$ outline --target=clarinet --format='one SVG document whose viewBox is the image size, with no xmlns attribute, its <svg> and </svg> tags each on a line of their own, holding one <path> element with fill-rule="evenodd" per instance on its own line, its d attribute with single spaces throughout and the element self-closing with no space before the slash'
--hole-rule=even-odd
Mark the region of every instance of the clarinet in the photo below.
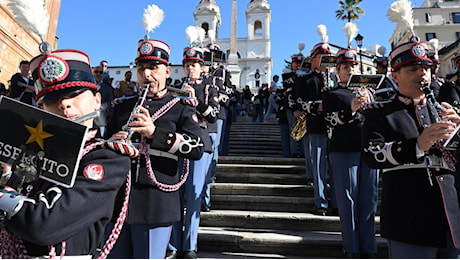
<svg viewBox="0 0 460 260">
<path fill-rule="evenodd" d="M 435 122 L 437 122 L 441 121 L 441 117 L 440 114 L 442 110 L 442 106 L 441 105 L 436 99 L 432 90 L 429 85 L 426 81 L 422 81 L 421 83 L 423 92 L 424 92 L 427 102 L 430 106 L 431 106 L 430 111 L 435 120 Z"/>
<path fill-rule="evenodd" d="M 425 80 L 421 82 L 423 92 L 424 92 L 427 103 L 429 107 L 429 111 L 434 118 L 435 122 L 441 121 L 441 117 L 440 114 L 442 110 L 442 106 L 440 104 L 435 98 L 433 91 Z M 428 159 L 427 163 L 429 168 L 439 169 L 441 165 L 443 165 L 442 159 L 444 156 L 439 148 L 435 147 L 434 148 L 436 152 L 432 155 L 427 155 L 426 159 Z M 433 186 L 433 184 L 430 171 L 428 171 L 428 180 L 431 186 Z"/>
<path fill-rule="evenodd" d="M 122 128 L 122 130 L 128 132 L 128 138 L 127 136 L 126 141 L 130 140 L 133 133 L 131 130 L 130 124 L 135 121 L 135 118 L 133 116 L 134 114 L 138 114 L 140 111 L 139 107 L 143 105 L 145 102 L 149 88 L 150 84 L 144 84 L 144 88 L 136 104 L 133 109 L 127 122 Z"/>
</svg>

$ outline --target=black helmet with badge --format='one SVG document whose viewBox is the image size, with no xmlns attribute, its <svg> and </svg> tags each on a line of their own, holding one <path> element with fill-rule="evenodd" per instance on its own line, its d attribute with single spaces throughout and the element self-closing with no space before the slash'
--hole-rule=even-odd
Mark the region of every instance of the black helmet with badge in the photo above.
<svg viewBox="0 0 460 260">
<path fill-rule="evenodd" d="M 433 65 L 432 61 L 428 57 L 428 48 L 426 43 L 421 41 L 414 31 L 414 25 L 412 15 L 403 15 L 405 14 L 412 13 L 411 5 L 409 1 L 405 0 L 400 0 L 393 3 L 390 7 L 387 13 L 388 16 L 391 21 L 395 22 L 408 29 L 412 35 L 409 42 L 402 43 L 393 48 L 389 55 L 390 63 L 393 71 L 397 71 L 401 67 L 412 65 L 425 65 L 429 66 Z"/>
<path fill-rule="evenodd" d="M 382 66 L 386 68 L 387 66 L 388 68 L 388 58 L 389 57 L 385 56 L 386 52 L 386 48 L 383 46 L 379 46 L 379 47 L 376 52 L 376 56 L 374 57 L 373 62 L 375 67 Z"/>
<path fill-rule="evenodd" d="M 162 22 L 164 18 L 164 11 L 157 6 L 152 4 L 148 6 L 144 9 L 143 18 L 143 25 L 146 31 L 146 34 L 143 39 L 138 41 L 137 56 L 135 60 L 136 64 L 145 63 L 149 63 L 169 65 L 170 48 L 168 44 L 160 40 L 149 39 L 149 33 L 158 27 Z"/>
<path fill-rule="evenodd" d="M 198 62 L 204 64 L 205 52 L 202 47 L 202 43 L 204 39 L 205 33 L 204 29 L 200 27 L 194 26 L 188 26 L 186 29 L 186 37 L 188 41 L 189 39 L 190 45 L 184 48 L 182 64 L 184 65 L 187 62 Z"/>
<path fill-rule="evenodd" d="M 316 44 L 312 49 L 311 51 L 311 55 L 309 56 L 313 57 L 317 54 L 332 54 L 330 46 L 328 42 L 327 27 L 323 24 L 321 24 L 317 26 L 317 32 L 320 37 L 321 37 L 321 42 Z"/>
<path fill-rule="evenodd" d="M 351 48 L 351 43 L 355 36 L 358 31 L 356 24 L 349 22 L 344 26 L 343 30 L 348 41 L 348 48 L 339 50 L 335 55 L 336 59 L 336 64 L 339 65 L 343 63 L 350 63 L 355 65 L 358 64 L 357 57 L 357 52 L 356 50 Z"/>
<path fill-rule="evenodd" d="M 440 65 L 440 62 L 438 52 L 439 44 L 439 40 L 435 38 L 434 38 L 430 40 L 429 40 L 427 44 L 431 49 L 428 52 L 428 58 L 432 60 L 434 66 L 435 65 Z"/>
<path fill-rule="evenodd" d="M 42 54 L 32 59 L 30 63 L 30 68 L 33 78 L 35 81 L 36 95 L 35 100 L 39 103 L 52 100 L 71 95 L 80 93 L 86 90 L 90 90 L 97 91 L 98 89 L 93 76 L 88 55 L 78 50 L 58 50 Z"/>
</svg>

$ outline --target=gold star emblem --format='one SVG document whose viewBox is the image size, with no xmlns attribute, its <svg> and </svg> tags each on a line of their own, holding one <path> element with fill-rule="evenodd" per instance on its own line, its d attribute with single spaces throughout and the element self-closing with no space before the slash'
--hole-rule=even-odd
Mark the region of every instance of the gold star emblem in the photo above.
<svg viewBox="0 0 460 260">
<path fill-rule="evenodd" d="M 362 83 L 366 83 L 370 81 L 370 78 L 366 77 L 362 77 L 361 80 Z"/>
<path fill-rule="evenodd" d="M 43 139 L 53 136 L 53 135 L 43 131 L 43 124 L 41 119 L 40 121 L 35 128 L 27 125 L 25 125 L 30 134 L 30 136 L 26 142 L 26 144 L 32 143 L 33 142 L 37 142 L 37 144 L 42 148 L 40 149 L 44 150 L 44 146 Z"/>
</svg>

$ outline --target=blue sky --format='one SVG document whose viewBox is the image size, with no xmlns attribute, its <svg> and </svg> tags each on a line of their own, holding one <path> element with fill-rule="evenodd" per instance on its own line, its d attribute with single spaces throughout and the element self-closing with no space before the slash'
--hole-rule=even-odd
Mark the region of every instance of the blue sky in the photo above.
<svg viewBox="0 0 460 260">
<path fill-rule="evenodd" d="M 187 26 L 194 25 L 193 13 L 200 0 L 133 0 L 129 1 L 111 0 L 81 0 L 75 1 L 67 0 L 61 2 L 61 6 L 57 30 L 57 34 L 59 38 L 58 49 L 72 48 L 86 52 L 90 57 L 92 65 L 97 65 L 100 60 L 104 59 L 108 61 L 110 66 L 120 66 L 127 65 L 135 59 L 137 43 L 145 34 L 142 24 L 142 15 L 145 7 L 150 4 L 157 4 L 166 14 L 163 22 L 154 32 L 150 34 L 150 38 L 163 40 L 171 46 L 170 62 L 174 64 L 180 64 L 182 59 L 182 49 L 189 44 L 185 37 L 185 30 Z M 313 46 L 321 40 L 316 31 L 317 24 L 325 24 L 328 30 L 329 42 L 345 47 L 347 41 L 342 29 L 346 22 L 335 19 L 335 10 L 339 9 L 338 0 L 268 0 L 271 6 L 272 12 L 271 32 L 273 65 L 272 75 L 280 74 L 285 65 L 284 59 L 288 59 L 293 54 L 298 52 L 298 43 L 304 43 L 306 47 L 303 53 L 307 56 Z M 363 47 L 368 48 L 376 43 L 387 47 L 387 56 L 390 50 L 389 40 L 396 25 L 388 20 L 386 13 L 393 0 L 362 0 L 361 8 L 366 12 L 356 23 L 359 29 L 359 33 L 364 36 Z M 220 8 L 222 19 L 219 38 L 230 38 L 231 8 L 232 0 L 215 0 Z M 249 0 L 237 0 L 238 8 L 237 16 L 238 20 L 237 37 L 246 37 L 247 33 L 245 13 Z M 419 7 L 424 0 L 412 0 L 413 7 Z M 353 40 L 353 48 L 357 44 Z"/>
</svg>

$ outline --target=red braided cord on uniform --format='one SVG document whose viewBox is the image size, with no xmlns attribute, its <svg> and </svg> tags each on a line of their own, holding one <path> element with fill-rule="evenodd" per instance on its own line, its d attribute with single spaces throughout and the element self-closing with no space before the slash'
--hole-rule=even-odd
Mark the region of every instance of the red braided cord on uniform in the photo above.
<svg viewBox="0 0 460 260">
<path fill-rule="evenodd" d="M 22 239 L 18 236 L 12 233 L 7 231 L 3 228 L 0 232 L 0 236 L 1 256 L 2 259 L 25 259 L 30 258 L 24 245 Z"/>
<path fill-rule="evenodd" d="M 84 87 L 86 87 L 97 90 L 97 85 L 94 83 L 85 81 L 81 81 L 75 82 L 77 81 L 71 81 L 73 82 L 68 82 L 44 88 L 36 95 L 35 99 L 36 103 L 40 97 L 54 91 L 61 90 L 66 88 L 79 86 Z"/>
<path fill-rule="evenodd" d="M 139 149 L 146 159 L 146 164 L 147 172 L 153 184 L 154 184 L 161 190 L 166 192 L 170 192 L 177 191 L 185 182 L 188 176 L 189 172 L 189 160 L 184 158 L 184 168 L 182 172 L 180 180 L 178 183 L 171 185 L 162 183 L 157 180 L 154 173 L 152 169 L 150 157 L 148 151 L 148 145 L 146 144 L 145 135 L 142 135 L 141 145 L 140 143 Z M 160 117 L 170 110 L 174 105 L 180 101 L 180 98 L 174 98 L 157 110 L 151 117 L 152 121 L 154 122 Z M 140 164 L 140 156 L 138 159 L 138 164 Z"/>
<path fill-rule="evenodd" d="M 123 225 L 124 222 L 126 218 L 129 202 L 129 197 L 131 185 L 131 171 L 129 171 L 127 177 L 125 192 L 125 196 L 123 204 L 123 206 L 112 231 L 102 250 L 101 254 L 98 257 L 98 259 L 105 259 L 112 249 L 118 237 L 121 232 Z"/>
<path fill-rule="evenodd" d="M 124 222 L 126 218 L 129 201 L 129 197 L 131 186 L 131 171 L 129 171 L 127 177 L 125 192 L 125 196 L 122 208 L 120 213 L 110 235 L 103 248 L 101 253 L 98 257 L 98 259 L 105 259 L 112 249 L 121 231 Z M 95 148 L 107 142 L 102 140 L 101 142 L 97 142 L 90 145 L 84 148 L 82 155 L 82 157 L 90 151 Z"/>
<path fill-rule="evenodd" d="M 171 192 L 176 191 L 186 182 L 189 172 L 189 161 L 188 159 L 184 159 L 184 163 L 182 173 L 180 177 L 180 181 L 178 183 L 171 185 L 162 183 L 157 180 L 154 173 L 153 169 L 152 169 L 150 157 L 148 153 L 148 147 L 145 143 L 145 139 L 143 137 L 142 142 L 142 147 L 138 147 L 143 150 L 142 151 L 145 156 L 146 160 L 146 164 L 147 172 L 149 176 L 151 181 L 161 190 L 167 192 Z M 137 163 L 140 163 L 139 159 Z"/>
</svg>

